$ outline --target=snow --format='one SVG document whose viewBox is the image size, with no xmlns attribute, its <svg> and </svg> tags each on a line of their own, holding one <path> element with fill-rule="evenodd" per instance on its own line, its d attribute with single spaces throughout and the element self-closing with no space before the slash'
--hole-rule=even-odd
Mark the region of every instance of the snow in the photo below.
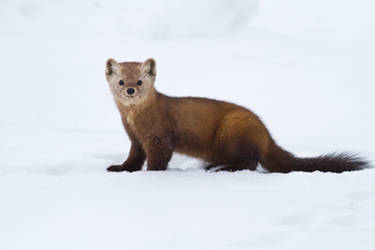
<svg viewBox="0 0 375 250">
<path fill-rule="evenodd" d="M 108 165 L 122 162 L 126 158 L 130 144 L 123 129 L 104 76 L 104 66 L 107 58 L 112 57 L 119 61 L 138 60 L 154 57 L 158 63 L 157 89 L 164 93 L 177 96 L 203 96 L 231 101 L 246 106 L 259 114 L 279 144 L 300 156 L 309 156 L 336 151 L 354 151 L 375 162 L 374 74 L 373 67 L 375 33 L 372 1 L 317 0 L 308 2 L 294 0 L 230 1 L 115 1 L 68 1 L 0 1 L 0 54 L 2 59 L 0 75 L 0 250 L 31 249 L 216 249 L 375 249 L 375 215 L 375 169 L 340 174 L 320 173 L 265 174 L 260 172 L 213 173 L 202 171 L 202 161 L 179 155 L 173 157 L 169 170 L 164 172 L 108 173 L 104 170 Z"/>
<path fill-rule="evenodd" d="M 367 171 L 366 175 L 354 173 L 340 175 L 316 173 L 312 176 L 304 173 L 280 174 L 263 174 L 248 172 L 208 174 L 202 171 L 182 171 L 172 170 L 165 173 L 140 172 L 132 174 L 108 174 L 94 173 L 74 175 L 28 174 L 7 175 L 2 177 L 0 187 L 2 207 L 2 249 L 214 249 L 373 249 L 374 212 L 374 171 Z"/>
</svg>

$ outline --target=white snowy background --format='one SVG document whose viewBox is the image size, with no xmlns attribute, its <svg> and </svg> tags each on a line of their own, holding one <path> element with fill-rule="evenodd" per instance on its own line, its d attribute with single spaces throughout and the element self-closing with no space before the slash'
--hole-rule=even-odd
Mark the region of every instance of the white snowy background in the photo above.
<svg viewBox="0 0 375 250">
<path fill-rule="evenodd" d="M 124 131 L 104 77 L 104 66 L 107 58 L 112 57 L 120 61 L 141 61 L 153 56 L 157 61 L 158 73 L 156 85 L 159 91 L 174 96 L 201 96 L 225 100 L 246 106 L 259 114 L 279 144 L 300 156 L 308 156 L 337 151 L 354 151 L 375 163 L 375 71 L 375 33 L 374 0 L 319 0 L 311 1 L 289 0 L 207 1 L 53 0 L 0 0 L 0 250 L 32 249 L 39 250 L 62 249 L 86 250 L 151 249 L 331 249 L 375 249 L 375 169 L 339 174 L 315 172 L 311 173 L 269 174 L 247 171 L 232 173 L 208 173 L 202 170 L 203 162 L 175 154 L 167 172 L 106 173 L 107 165 L 120 163 L 126 158 L 130 143 Z"/>
</svg>

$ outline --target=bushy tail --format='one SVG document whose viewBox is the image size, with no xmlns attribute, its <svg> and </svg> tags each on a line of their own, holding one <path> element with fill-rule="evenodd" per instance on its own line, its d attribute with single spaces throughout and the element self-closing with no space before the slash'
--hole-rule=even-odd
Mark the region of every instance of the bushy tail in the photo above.
<svg viewBox="0 0 375 250">
<path fill-rule="evenodd" d="M 330 172 L 340 173 L 345 171 L 349 171 L 362 170 L 368 166 L 368 162 L 357 156 L 352 154 L 342 153 L 335 153 L 316 157 L 306 158 L 299 158 L 288 152 L 279 147 L 276 143 L 272 142 L 270 146 L 269 150 L 267 154 L 261 161 L 262 166 L 266 169 L 271 172 L 275 172 L 286 173 L 293 171 L 300 171 L 311 172 L 315 171 Z"/>
</svg>

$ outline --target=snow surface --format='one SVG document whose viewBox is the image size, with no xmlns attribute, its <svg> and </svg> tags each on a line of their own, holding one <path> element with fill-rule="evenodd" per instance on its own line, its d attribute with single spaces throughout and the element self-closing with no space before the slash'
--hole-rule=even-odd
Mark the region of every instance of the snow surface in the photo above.
<svg viewBox="0 0 375 250">
<path fill-rule="evenodd" d="M 31 249 L 99 249 L 361 249 L 375 249 L 375 169 L 339 174 L 317 172 L 313 173 L 268 174 L 248 171 L 232 173 L 208 173 L 202 170 L 202 161 L 175 154 L 167 172 L 108 173 L 104 170 L 108 165 L 123 162 L 130 146 L 104 77 L 104 61 L 110 57 L 123 61 L 156 58 L 158 65 L 157 88 L 164 93 L 177 96 L 203 96 L 231 101 L 246 106 L 259 114 L 280 145 L 300 156 L 307 156 L 336 151 L 355 151 L 375 163 L 374 73 L 375 43 L 374 1 L 352 1 L 332 0 L 300 1 L 296 0 L 210 1 L 94 1 L 2 0 L 0 4 L 0 172 L 0 250 Z"/>
</svg>

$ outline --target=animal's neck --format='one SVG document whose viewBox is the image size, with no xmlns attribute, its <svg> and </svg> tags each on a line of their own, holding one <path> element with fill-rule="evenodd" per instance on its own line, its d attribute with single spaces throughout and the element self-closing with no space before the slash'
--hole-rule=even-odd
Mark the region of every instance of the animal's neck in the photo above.
<svg viewBox="0 0 375 250">
<path fill-rule="evenodd" d="M 148 110 L 156 108 L 158 103 L 158 96 L 160 95 L 157 91 L 153 89 L 148 93 L 147 97 L 140 101 L 136 103 L 132 104 L 127 104 L 121 101 L 122 100 L 115 99 L 115 101 L 122 116 L 130 123 L 132 123 L 137 116 L 143 113 L 146 113 Z"/>
</svg>

